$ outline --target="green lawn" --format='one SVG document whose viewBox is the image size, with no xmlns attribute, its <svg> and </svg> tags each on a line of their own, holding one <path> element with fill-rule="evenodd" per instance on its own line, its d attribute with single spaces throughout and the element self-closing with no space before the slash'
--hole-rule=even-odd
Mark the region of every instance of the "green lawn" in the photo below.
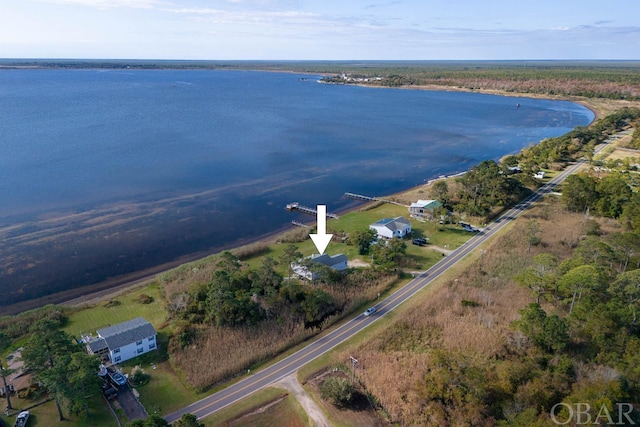
<svg viewBox="0 0 640 427">
<path fill-rule="evenodd" d="M 413 237 L 428 237 L 430 245 L 422 247 L 411 245 L 409 238 L 407 242 L 407 254 L 413 258 L 417 263 L 416 269 L 427 269 L 442 258 L 442 253 L 431 249 L 430 244 L 446 249 L 453 250 L 459 247 L 474 235 L 465 231 L 459 225 L 441 225 L 434 221 L 418 221 L 412 219 Z M 350 212 L 341 216 L 336 220 L 328 220 L 327 225 L 327 232 L 333 234 L 367 230 L 369 225 L 383 218 L 400 216 L 409 217 L 406 207 L 386 203 L 368 210 Z M 284 249 L 289 243 L 275 243 L 270 245 L 267 252 L 243 261 L 250 269 L 259 267 L 263 259 L 268 256 L 278 261 Z M 366 255 L 359 255 L 357 247 L 332 241 L 325 252 L 331 255 L 344 253 L 349 260 L 360 259 L 365 262 L 370 261 Z M 305 257 L 317 252 L 310 238 L 295 244 Z M 279 269 L 282 274 L 286 274 L 286 266 L 280 266 Z"/>
<path fill-rule="evenodd" d="M 140 316 L 144 318 L 157 328 L 165 321 L 166 315 L 163 304 L 159 297 L 159 291 L 157 283 L 153 283 L 148 286 L 142 288 L 138 288 L 119 296 L 113 298 L 112 300 L 103 302 L 89 308 L 76 311 L 69 316 L 68 321 L 65 325 L 64 330 L 74 336 L 79 338 L 81 334 L 92 333 L 95 335 L 96 330 L 107 326 L 123 322 Z M 153 297 L 153 302 L 146 304 L 142 304 L 136 300 L 142 293 Z"/>
<path fill-rule="evenodd" d="M 77 416 L 71 416 L 63 409 L 65 420 L 60 422 L 57 410 L 54 402 L 50 401 L 41 405 L 28 409 L 30 413 L 28 424 L 29 427 L 50 427 L 54 426 L 79 427 L 90 425 L 94 427 L 110 427 L 118 425 L 102 396 L 98 394 L 92 397 L 89 403 L 89 419 L 83 413 Z M 16 398 L 12 400 L 12 405 L 16 410 L 28 408 L 36 402 Z M 15 416 L 7 417 L 3 415 L 1 418 L 7 426 L 12 426 L 15 421 Z"/>
<path fill-rule="evenodd" d="M 243 426 L 247 425 L 256 426 L 269 426 L 276 427 L 289 426 L 293 427 L 298 426 L 307 426 L 309 423 L 307 416 L 303 409 L 294 397 L 288 394 L 286 390 L 277 388 L 270 387 L 261 390 L 233 405 L 219 411 L 212 415 L 201 420 L 206 427 L 223 426 Z M 267 404 L 285 395 L 287 396 L 282 401 L 273 406 L 261 413 L 257 413 L 239 419 L 237 418 L 255 411 Z"/>
</svg>

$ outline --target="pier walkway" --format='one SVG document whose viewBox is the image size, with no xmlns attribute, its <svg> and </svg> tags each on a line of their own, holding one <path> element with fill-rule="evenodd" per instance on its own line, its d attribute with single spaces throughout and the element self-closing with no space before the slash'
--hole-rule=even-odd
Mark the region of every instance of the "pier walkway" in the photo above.
<svg viewBox="0 0 640 427">
<path fill-rule="evenodd" d="M 291 212 L 296 211 L 303 213 L 308 215 L 317 216 L 317 210 L 313 208 L 308 207 L 301 205 L 297 202 L 293 202 L 286 205 L 286 209 Z M 331 213 L 326 213 L 326 217 L 333 219 L 339 219 L 338 215 Z"/>
<path fill-rule="evenodd" d="M 349 199 L 361 201 L 381 201 L 381 202 L 393 204 L 405 207 L 409 207 L 408 206 L 394 201 L 377 197 L 373 197 L 351 193 L 348 192 L 344 194 L 344 197 Z"/>
</svg>

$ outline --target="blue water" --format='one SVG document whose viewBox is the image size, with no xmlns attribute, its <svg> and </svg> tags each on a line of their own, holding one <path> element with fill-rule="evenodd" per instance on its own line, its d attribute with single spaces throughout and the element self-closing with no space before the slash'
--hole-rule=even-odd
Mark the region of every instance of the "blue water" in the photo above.
<svg viewBox="0 0 640 427">
<path fill-rule="evenodd" d="M 580 105 L 568 102 L 462 93 L 367 88 L 317 83 L 317 76 L 243 71 L 157 70 L 1 70 L 0 79 L 0 282 L 16 292 L 13 298 L 24 299 L 95 282 L 172 261 L 197 251 L 210 251 L 242 242 L 287 226 L 295 217 L 284 210 L 284 205 L 295 200 L 308 205 L 327 204 L 330 211 L 341 211 L 353 203 L 341 198 L 346 191 L 380 196 L 402 190 L 440 175 L 463 171 L 485 159 L 495 159 L 548 137 L 557 136 L 593 120 L 593 112 Z"/>
</svg>

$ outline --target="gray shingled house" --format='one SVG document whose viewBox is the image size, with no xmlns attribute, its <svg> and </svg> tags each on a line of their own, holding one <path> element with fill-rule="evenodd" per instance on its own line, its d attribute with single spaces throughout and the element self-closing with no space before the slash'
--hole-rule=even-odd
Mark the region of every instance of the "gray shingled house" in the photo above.
<svg viewBox="0 0 640 427">
<path fill-rule="evenodd" d="M 348 266 L 348 260 L 346 255 L 340 254 L 333 256 L 326 254 L 320 255 L 314 254 L 306 259 L 311 263 L 315 263 L 323 265 L 337 271 L 344 271 Z M 306 263 L 299 261 L 300 262 L 291 263 L 291 267 L 294 273 L 300 277 L 309 280 L 316 280 L 320 276 L 318 272 L 311 271 Z"/>
<path fill-rule="evenodd" d="M 90 353 L 100 355 L 104 358 L 108 357 L 112 363 L 120 363 L 156 349 L 157 349 L 156 338 L 156 331 L 150 323 L 141 317 L 140 317 L 121 323 L 97 330 L 98 337 L 87 336 L 83 337 L 85 343 Z"/>
</svg>

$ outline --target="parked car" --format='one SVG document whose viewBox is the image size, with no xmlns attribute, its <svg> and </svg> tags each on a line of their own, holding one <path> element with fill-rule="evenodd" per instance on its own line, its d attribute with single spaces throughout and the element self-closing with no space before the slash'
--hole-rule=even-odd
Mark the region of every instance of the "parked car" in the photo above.
<svg viewBox="0 0 640 427">
<path fill-rule="evenodd" d="M 472 232 L 479 232 L 480 230 L 476 227 L 475 227 L 470 224 L 464 222 L 460 222 L 461 227 L 462 226 L 465 231 Z"/>
<path fill-rule="evenodd" d="M 427 244 L 427 240 L 424 238 L 416 238 L 412 240 L 412 244 L 419 246 L 423 246 Z"/>
<path fill-rule="evenodd" d="M 369 316 L 373 314 L 376 310 L 376 308 L 374 307 L 370 307 L 364 312 L 364 316 Z"/>
<path fill-rule="evenodd" d="M 118 393 L 117 389 L 113 387 L 108 387 L 110 388 L 103 389 L 103 391 L 102 391 L 105 396 L 108 397 L 112 395 L 116 395 Z"/>
</svg>

